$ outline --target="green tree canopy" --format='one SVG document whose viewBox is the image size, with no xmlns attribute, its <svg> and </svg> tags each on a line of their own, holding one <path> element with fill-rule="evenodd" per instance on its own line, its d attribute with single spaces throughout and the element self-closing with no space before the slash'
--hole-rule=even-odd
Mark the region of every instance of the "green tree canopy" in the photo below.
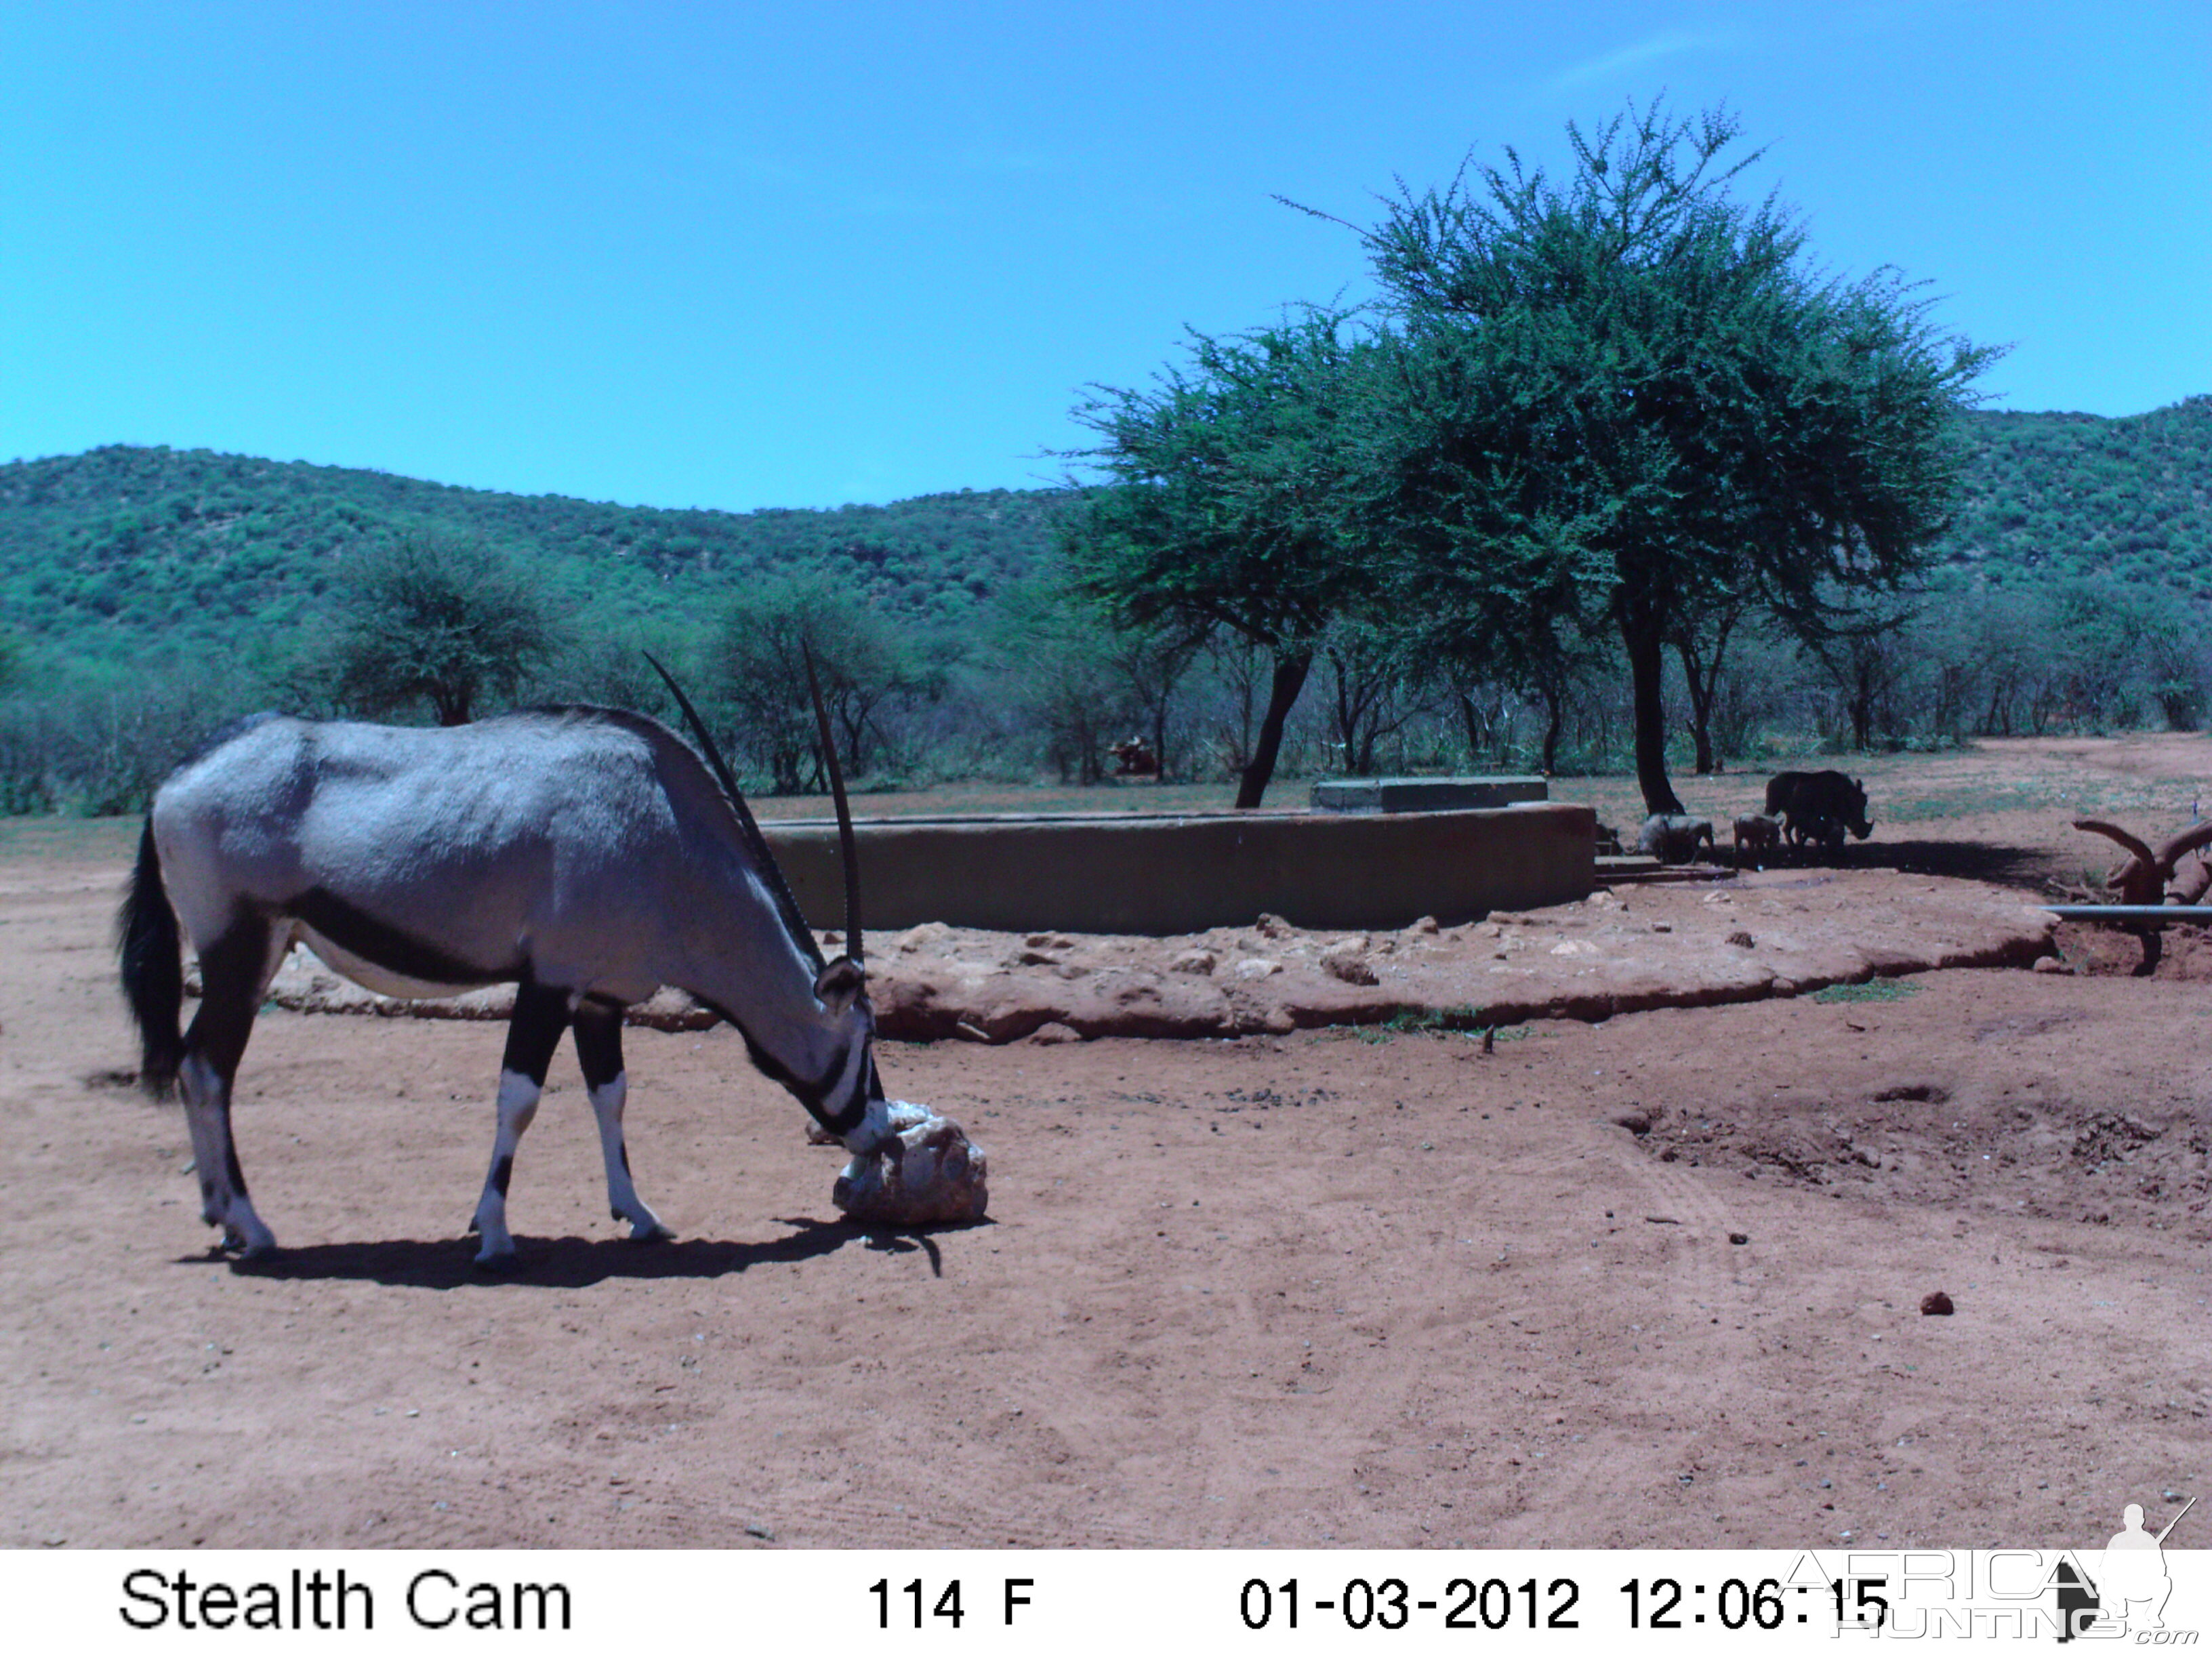
<svg viewBox="0 0 2212 1659">
<path fill-rule="evenodd" d="M 727 606 L 715 641 L 714 656 L 721 697 L 737 714 L 744 747 L 770 775 L 775 793 L 796 793 L 807 786 L 823 787 L 820 743 L 807 679 L 806 654 L 811 653 L 844 769 L 855 778 L 865 775 L 882 744 L 877 718 L 888 698 L 921 687 L 927 675 L 918 658 L 849 586 L 817 573 L 761 583 Z"/>
<path fill-rule="evenodd" d="M 1620 634 L 1632 674 L 1638 779 L 1650 811 L 1680 811 L 1665 766 L 1662 653 L 1688 612 L 1711 614 L 1750 594 L 1809 639 L 1830 627 L 1835 596 L 1893 587 L 1917 568 L 1945 521 L 1957 474 L 1951 427 L 1990 351 L 1934 331 L 1925 301 L 1892 270 L 1844 284 L 1809 268 L 1802 228 L 1771 199 L 1749 208 L 1731 198 L 1729 184 L 1756 155 L 1722 165 L 1739 125 L 1723 111 L 1675 120 L 1656 100 L 1588 134 L 1569 125 L 1576 172 L 1563 184 L 1524 167 L 1516 154 L 1418 197 L 1404 188 L 1364 238 L 1399 325 L 1391 514 L 1410 591 L 1450 595 L 1478 617 L 1565 610 Z"/>
<path fill-rule="evenodd" d="M 1316 308 L 1232 339 L 1194 334 L 1187 364 L 1169 366 L 1149 390 L 1101 388 L 1074 414 L 1101 441 L 1081 456 L 1107 476 L 1063 521 L 1063 549 L 1078 589 L 1106 603 L 1124 624 L 1164 628 L 1192 642 L 1218 630 L 1239 635 L 1273 654 L 1271 696 L 1256 747 L 1241 781 L 1237 805 L 1256 806 L 1272 775 L 1286 720 L 1331 619 L 1372 593 L 1376 559 L 1360 506 L 1370 484 L 1372 341 L 1346 337 L 1344 314 Z"/>
<path fill-rule="evenodd" d="M 486 697 L 511 699 L 554 650 L 554 634 L 548 600 L 535 580 L 510 559 L 483 543 L 418 533 L 366 552 L 344 574 L 333 659 L 339 699 L 366 712 L 380 714 L 426 697 L 442 726 L 466 724 Z"/>
</svg>

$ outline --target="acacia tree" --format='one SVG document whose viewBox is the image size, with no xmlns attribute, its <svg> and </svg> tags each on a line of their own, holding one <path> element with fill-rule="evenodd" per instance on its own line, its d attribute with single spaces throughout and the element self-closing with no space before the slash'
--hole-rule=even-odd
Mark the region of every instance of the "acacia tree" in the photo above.
<svg viewBox="0 0 2212 1659">
<path fill-rule="evenodd" d="M 1585 524 L 1555 499 L 1539 465 L 1524 452 L 1520 412 L 1497 362 L 1475 359 L 1449 334 L 1377 337 L 1377 455 L 1364 511 L 1389 556 L 1374 575 L 1388 598 L 1394 628 L 1409 641 L 1410 653 L 1457 686 L 1480 682 L 1501 683 L 1540 701 L 1547 714 L 1540 766 L 1553 770 L 1570 690 L 1592 667 L 1593 596 L 1601 590 L 1605 565 L 1586 545 Z"/>
<path fill-rule="evenodd" d="M 1418 197 L 1404 187 L 1363 239 L 1404 333 L 1401 393 L 1416 412 L 1394 477 L 1422 588 L 1489 537 L 1531 592 L 1553 583 L 1558 602 L 1619 632 L 1631 667 L 1638 778 L 1650 811 L 1680 811 L 1666 769 L 1662 654 L 1686 616 L 1711 615 L 1747 594 L 1811 640 L 1831 627 L 1830 596 L 1893 588 L 1915 569 L 1945 518 L 1955 481 L 1951 424 L 1991 351 L 1932 329 L 1925 301 L 1888 270 L 1850 285 L 1824 279 L 1807 264 L 1803 230 L 1771 198 L 1753 208 L 1731 199 L 1729 184 L 1757 155 L 1723 165 L 1739 125 L 1724 110 L 1678 121 L 1656 100 L 1588 134 L 1570 124 L 1575 175 L 1557 184 L 1516 155 Z"/>
<path fill-rule="evenodd" d="M 1331 725 L 1346 775 L 1362 777 L 1374 775 L 1377 744 L 1403 729 L 1417 714 L 1425 712 L 1418 696 L 1424 677 L 1417 672 L 1419 654 L 1414 634 L 1402 626 L 1380 626 L 1363 619 L 1345 619 L 1331 629 L 1323 645 L 1333 695 Z"/>
<path fill-rule="evenodd" d="M 1749 609 L 1749 593 L 1740 590 L 1723 592 L 1707 606 L 1692 605 L 1680 607 L 1668 633 L 1682 669 L 1691 706 L 1690 726 L 1694 747 L 1694 769 L 1698 775 L 1715 774 L 1721 764 L 1713 738 L 1714 712 L 1729 642 Z"/>
<path fill-rule="evenodd" d="M 1241 636 L 1272 656 L 1269 697 L 1254 751 L 1243 770 L 1236 805 L 1256 808 L 1272 776 L 1288 715 L 1305 683 L 1330 620 L 1373 594 L 1375 558 L 1358 507 L 1370 477 L 1365 369 L 1372 343 L 1346 338 L 1344 313 L 1316 309 L 1230 340 L 1194 334 L 1188 366 L 1169 366 L 1149 391 L 1102 388 L 1074 414 L 1101 441 L 1079 455 L 1107 477 L 1062 523 L 1062 545 L 1076 588 L 1109 605 L 1121 623 L 1198 638 L 1217 630 Z"/>
<path fill-rule="evenodd" d="M 1831 602 L 1828 623 L 1806 644 L 1808 651 L 1822 665 L 1840 696 L 1843 714 L 1850 726 L 1853 746 L 1862 753 L 1870 749 L 1878 720 L 1893 732 L 1898 726 L 1894 710 L 1895 694 L 1911 670 L 1904 631 L 1916 612 L 1912 605 L 1900 597 L 1863 594 L 1856 603 L 1841 597 Z"/>
<path fill-rule="evenodd" d="M 1180 753 L 1170 753 L 1169 734 L 1180 687 L 1207 641 L 1207 632 L 1188 626 L 1163 625 L 1148 628 L 1112 629 L 1108 657 L 1122 678 L 1133 714 L 1145 723 L 1154 757 L 1154 783 L 1164 786 L 1175 768 L 1188 769 Z"/>
<path fill-rule="evenodd" d="M 380 713 L 425 698 L 441 726 L 468 723 L 484 697 L 511 699 L 554 651 L 550 607 L 537 581 L 507 556 L 481 543 L 420 532 L 372 550 L 347 569 L 342 578 L 332 661 L 339 700 L 368 712 Z"/>
<path fill-rule="evenodd" d="M 769 771 L 779 795 L 824 787 L 820 739 L 809 688 L 806 659 L 811 652 L 843 767 L 853 777 L 865 776 L 884 743 L 879 717 L 887 702 L 922 688 L 927 676 L 882 619 L 845 587 L 822 575 L 804 575 L 762 583 L 731 603 L 722 617 L 713 649 L 721 697 L 737 714 L 744 748 Z"/>
<path fill-rule="evenodd" d="M 1018 585 L 1000 596 L 994 643 L 1004 665 L 1003 698 L 1043 739 L 1046 758 L 1056 768 L 1061 781 L 1089 786 L 1103 781 L 1106 746 L 1133 719 L 1143 718 L 1119 653 L 1127 647 L 1105 607 L 1046 580 Z"/>
</svg>

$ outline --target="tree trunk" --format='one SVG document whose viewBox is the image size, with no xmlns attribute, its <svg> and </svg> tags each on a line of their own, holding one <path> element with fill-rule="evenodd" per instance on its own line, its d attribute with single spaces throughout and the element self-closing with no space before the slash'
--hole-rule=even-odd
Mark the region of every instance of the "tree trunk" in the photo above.
<svg viewBox="0 0 2212 1659">
<path fill-rule="evenodd" d="M 1563 729 L 1565 696 L 1562 690 L 1555 686 L 1546 686 L 1541 694 L 1547 709 L 1547 723 L 1542 746 L 1541 770 L 1547 778 L 1556 773 L 1557 751 Z"/>
<path fill-rule="evenodd" d="M 1471 765 L 1479 770 L 1486 748 L 1486 733 L 1472 697 L 1464 690 L 1455 690 L 1455 693 L 1462 715 Z"/>
<path fill-rule="evenodd" d="M 1258 808 L 1274 768 L 1288 714 L 1303 688 L 1313 664 L 1310 650 L 1277 657 L 1271 678 L 1270 697 L 1252 759 L 1243 770 L 1235 805 L 1239 809 Z"/>
<path fill-rule="evenodd" d="M 1680 814 L 1684 810 L 1668 780 L 1665 756 L 1666 735 L 1663 695 L 1663 635 L 1660 627 L 1638 624 L 1632 616 L 1623 617 L 1623 638 L 1631 665 L 1635 720 L 1634 746 L 1638 778 L 1649 814 Z"/>
<path fill-rule="evenodd" d="M 1855 748 L 1861 753 L 1869 750 L 1876 692 L 1871 667 L 1863 661 L 1858 666 L 1854 692 L 1850 701 L 1848 710 L 1852 726 Z"/>
<path fill-rule="evenodd" d="M 1714 682 L 1717 674 L 1717 657 L 1709 674 L 1698 659 L 1696 649 L 1687 639 L 1677 640 L 1677 652 L 1683 667 L 1691 707 L 1691 727 L 1695 753 L 1694 770 L 1698 775 L 1708 775 L 1717 770 L 1711 736 L 1711 716 Z"/>
<path fill-rule="evenodd" d="M 1102 783 L 1105 775 L 1102 757 L 1103 732 L 1087 713 L 1077 724 L 1080 745 L 1079 766 L 1079 782 L 1083 787 L 1093 787 Z"/>
<path fill-rule="evenodd" d="M 802 783 L 799 770 L 800 754 L 797 748 L 788 744 L 778 744 L 771 753 L 770 763 L 775 793 L 786 796 L 801 793 Z"/>
<path fill-rule="evenodd" d="M 866 775 L 865 741 L 872 711 L 880 697 L 840 696 L 833 695 L 830 700 L 830 711 L 834 724 L 843 731 L 843 742 L 840 744 L 843 757 L 843 763 L 847 775 L 856 779 Z"/>
<path fill-rule="evenodd" d="M 1342 750 L 1344 771 L 1347 776 L 1364 776 L 1371 775 L 1373 737 L 1365 727 L 1367 714 L 1373 705 L 1372 685 L 1357 659 L 1348 665 L 1344 656 L 1333 649 L 1328 653 L 1334 673 L 1335 690 L 1335 726 Z"/>
<path fill-rule="evenodd" d="M 1683 669 L 1692 708 L 1692 730 L 1695 749 L 1695 771 L 1701 776 L 1721 771 L 1711 736 L 1712 714 L 1717 695 L 1717 684 L 1730 636 L 1743 612 L 1741 604 L 1707 613 L 1705 619 L 1712 629 L 1710 657 L 1704 656 L 1695 619 L 1686 619 L 1675 631 L 1674 641 Z"/>
</svg>

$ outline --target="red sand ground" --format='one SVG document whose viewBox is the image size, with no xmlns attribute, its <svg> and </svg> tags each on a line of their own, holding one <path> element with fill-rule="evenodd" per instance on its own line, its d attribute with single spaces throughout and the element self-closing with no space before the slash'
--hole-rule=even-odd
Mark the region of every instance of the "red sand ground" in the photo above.
<svg viewBox="0 0 2212 1659">
<path fill-rule="evenodd" d="M 642 1188 L 682 1239 L 641 1249 L 612 1236 L 580 1083 L 565 1055 L 514 1182 L 521 1274 L 480 1280 L 459 1238 L 489 1154 L 496 1027 L 270 1012 L 256 1030 L 237 1114 L 245 1168 L 287 1252 L 265 1271 L 210 1257 L 181 1120 L 118 1080 L 131 1058 L 106 942 L 127 841 L 122 826 L 14 825 L 0 832 L 0 1545 L 1801 1545 L 1837 1541 L 2094 1546 L 2124 1504 L 2203 1486 L 2212 1385 L 2204 948 L 2176 938 L 2158 978 L 2129 979 L 2133 943 L 2059 934 L 2080 975 L 1979 968 L 1916 975 L 1888 1001 L 1785 1000 L 1509 1027 L 1487 1056 L 1471 1036 L 1329 1030 L 1214 1040 L 886 1044 L 886 1081 L 962 1121 L 993 1157 L 992 1225 L 874 1240 L 834 1222 L 836 1153 L 805 1145 L 798 1108 L 750 1071 L 728 1032 L 633 1035 L 631 1142 Z M 2163 830 L 2185 821 L 2212 743 L 2164 738 L 2007 744 L 1867 768 L 1879 830 L 1855 855 L 1871 927 L 1921 903 L 1931 872 L 2028 884 L 2109 861 L 2063 824 L 2083 811 Z M 1742 811 L 1756 779 L 1684 789 L 1697 811 Z M 1957 1312 L 1917 1311 L 1939 1288 Z"/>
</svg>

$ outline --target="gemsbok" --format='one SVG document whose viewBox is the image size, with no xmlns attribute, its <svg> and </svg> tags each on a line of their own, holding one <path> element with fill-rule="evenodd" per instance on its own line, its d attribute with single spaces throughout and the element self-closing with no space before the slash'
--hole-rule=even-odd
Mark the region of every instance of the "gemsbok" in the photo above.
<svg viewBox="0 0 2212 1659">
<path fill-rule="evenodd" d="M 399 998 L 441 996 L 505 981 L 517 984 L 499 1083 L 491 1164 L 471 1224 L 485 1267 L 514 1261 L 505 1206 L 514 1156 L 562 1033 L 571 1029 L 601 1140 L 611 1210 L 639 1241 L 672 1236 L 635 1190 L 623 1140 L 623 1011 L 665 985 L 681 989 L 738 1029 L 757 1067 L 781 1084 L 861 1163 L 898 1146 L 873 1056 L 850 815 L 830 755 L 846 878 L 844 951 L 824 961 L 736 783 L 690 703 L 668 680 L 714 769 L 653 719 L 597 707 L 528 711 L 451 728 L 402 728 L 258 715 L 230 729 L 177 769 L 155 793 L 118 926 L 123 987 L 140 1034 L 143 1086 L 157 1096 L 182 1091 L 206 1221 L 247 1258 L 267 1254 L 276 1241 L 249 1199 L 230 1129 L 233 1082 L 268 984 L 295 940 L 365 988 Z M 179 921 L 199 958 L 203 998 L 189 1030 L 179 1030 L 183 985 Z"/>
</svg>

